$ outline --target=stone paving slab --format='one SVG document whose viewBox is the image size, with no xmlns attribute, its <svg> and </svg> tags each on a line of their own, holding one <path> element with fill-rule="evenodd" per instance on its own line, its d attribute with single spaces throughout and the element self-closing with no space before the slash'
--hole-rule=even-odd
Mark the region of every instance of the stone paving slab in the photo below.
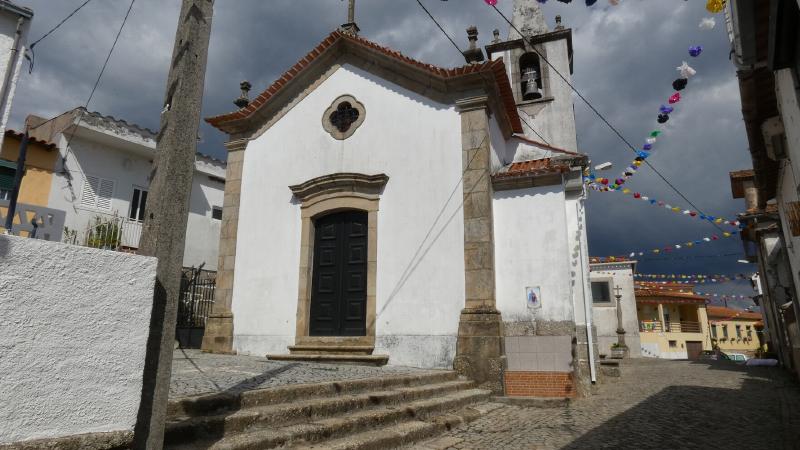
<svg viewBox="0 0 800 450">
<path fill-rule="evenodd" d="M 272 387 L 290 384 L 315 383 L 329 381 L 361 379 L 379 376 L 431 372 L 428 370 L 398 366 L 388 366 L 378 367 L 294 362 L 270 361 L 263 357 L 236 355 L 224 355 L 203 353 L 198 350 L 190 350 L 176 349 L 174 353 L 170 391 L 170 397 L 174 398 L 219 392 L 237 393 L 248 390 Z"/>
<path fill-rule="evenodd" d="M 426 450 L 475 449 L 741 449 L 800 449 L 800 384 L 780 368 L 747 367 L 726 361 L 669 361 L 644 358 L 624 361 L 622 376 L 599 385 L 597 395 L 555 407 L 533 407 L 505 404 L 490 411 L 478 420 L 450 431 L 434 439 L 407 447 Z"/>
</svg>

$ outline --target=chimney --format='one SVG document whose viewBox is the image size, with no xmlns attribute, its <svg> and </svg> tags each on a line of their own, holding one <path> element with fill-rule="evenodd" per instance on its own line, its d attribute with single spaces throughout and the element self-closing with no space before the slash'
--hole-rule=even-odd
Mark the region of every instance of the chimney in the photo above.
<svg viewBox="0 0 800 450">
<path fill-rule="evenodd" d="M 466 62 L 470 64 L 476 64 L 484 61 L 484 55 L 482 50 L 477 45 L 478 35 L 478 31 L 476 26 L 471 26 L 466 29 L 469 42 L 469 49 L 463 52 Z"/>
<path fill-rule="evenodd" d="M 249 105 L 249 98 L 248 94 L 252 86 L 249 82 L 245 80 L 240 83 L 241 94 L 233 103 L 241 109 Z"/>
<path fill-rule="evenodd" d="M 562 24 L 562 19 L 560 15 L 556 15 L 555 18 L 555 25 L 556 23 L 554 30 L 557 31 L 562 30 L 565 28 Z"/>
</svg>

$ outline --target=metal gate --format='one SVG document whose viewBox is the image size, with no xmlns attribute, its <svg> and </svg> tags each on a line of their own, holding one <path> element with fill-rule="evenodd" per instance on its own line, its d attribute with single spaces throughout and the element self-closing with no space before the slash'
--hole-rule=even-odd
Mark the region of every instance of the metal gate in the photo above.
<svg viewBox="0 0 800 450">
<path fill-rule="evenodd" d="M 212 310 L 216 283 L 216 273 L 192 268 L 185 269 L 182 275 L 176 329 L 176 335 L 181 348 L 200 348 L 207 319 Z"/>
</svg>

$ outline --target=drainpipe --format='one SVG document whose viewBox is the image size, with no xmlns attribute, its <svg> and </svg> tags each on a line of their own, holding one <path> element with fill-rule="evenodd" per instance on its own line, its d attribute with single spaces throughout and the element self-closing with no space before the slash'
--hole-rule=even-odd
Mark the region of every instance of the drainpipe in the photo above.
<svg viewBox="0 0 800 450">
<path fill-rule="evenodd" d="M 588 273 L 584 273 L 583 269 L 589 269 L 588 252 L 588 244 L 586 240 L 586 233 L 582 231 L 580 239 L 581 261 L 583 277 L 583 299 L 585 314 L 586 329 L 591 381 L 593 384 L 597 382 L 595 363 L 595 358 L 593 350 L 594 346 L 592 328 L 592 311 L 591 302 L 587 302 L 587 293 L 590 297 L 591 289 Z M 585 213 L 582 206 L 585 198 L 585 188 L 584 186 L 580 200 L 576 204 L 576 208 L 579 220 L 579 228 L 585 228 Z"/>
<path fill-rule="evenodd" d="M 22 28 L 26 19 L 20 16 L 18 19 L 16 28 L 14 41 L 11 49 L 11 53 L 4 77 L 4 82 L 0 98 L 2 109 L 0 119 L 5 115 L 8 108 L 8 97 L 11 90 L 11 82 L 14 74 L 17 68 L 17 55 L 19 51 L 19 45 L 22 33 Z"/>
</svg>

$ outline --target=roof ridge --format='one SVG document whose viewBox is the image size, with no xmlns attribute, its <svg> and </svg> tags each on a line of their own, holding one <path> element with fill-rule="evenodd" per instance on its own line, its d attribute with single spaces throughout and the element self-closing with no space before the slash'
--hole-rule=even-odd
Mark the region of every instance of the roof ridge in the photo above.
<svg viewBox="0 0 800 450">
<path fill-rule="evenodd" d="M 502 59 L 491 60 L 478 64 L 466 64 L 462 66 L 451 68 L 446 68 L 423 62 L 405 55 L 398 51 L 360 36 L 355 36 L 336 30 L 329 34 L 315 47 L 267 87 L 246 106 L 231 112 L 205 118 L 206 122 L 224 132 L 224 124 L 250 117 L 271 98 L 293 79 L 302 72 L 316 59 L 332 47 L 336 42 L 343 41 L 352 42 L 370 49 L 378 51 L 401 62 L 429 72 L 434 75 L 446 78 L 456 77 L 491 70 L 498 85 L 499 99 L 505 104 L 514 132 L 521 132 L 522 128 L 515 105 L 512 109 L 508 104 L 514 102 L 508 78 L 505 71 L 505 65 Z M 505 77 L 505 86 L 500 80 Z"/>
</svg>

